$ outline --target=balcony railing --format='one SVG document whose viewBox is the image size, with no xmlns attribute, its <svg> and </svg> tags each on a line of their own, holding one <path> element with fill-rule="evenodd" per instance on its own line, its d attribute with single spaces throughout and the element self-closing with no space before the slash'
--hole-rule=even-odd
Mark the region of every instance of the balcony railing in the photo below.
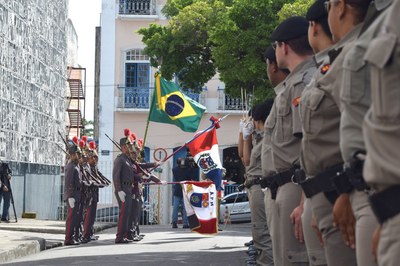
<svg viewBox="0 0 400 266">
<path fill-rule="evenodd" d="M 149 88 L 150 87 L 124 87 L 118 86 L 118 97 L 117 108 L 121 108 L 144 109 L 149 109 L 154 89 L 153 87 Z M 200 98 L 200 94 L 192 92 L 185 92 L 185 95 L 198 102 L 199 102 Z"/>
<path fill-rule="evenodd" d="M 149 109 L 150 103 L 151 98 L 149 97 L 153 94 L 154 88 L 144 87 L 118 87 L 118 101 L 117 108 L 124 108 L 145 109 Z"/>
<path fill-rule="evenodd" d="M 219 90 L 218 93 L 218 110 L 225 111 L 242 111 L 248 109 L 249 107 L 250 97 L 249 99 L 247 104 L 246 105 L 245 101 L 240 98 L 231 97 L 225 94 L 224 90 Z"/>
<path fill-rule="evenodd" d="M 156 0 L 120 0 L 119 3 L 119 14 L 122 15 L 155 15 L 157 14 L 156 9 Z"/>
</svg>

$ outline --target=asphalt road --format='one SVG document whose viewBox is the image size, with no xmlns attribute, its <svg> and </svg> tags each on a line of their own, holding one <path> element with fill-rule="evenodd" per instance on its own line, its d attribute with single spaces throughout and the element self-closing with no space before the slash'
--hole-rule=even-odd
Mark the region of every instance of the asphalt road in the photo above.
<svg viewBox="0 0 400 266">
<path fill-rule="evenodd" d="M 247 256 L 245 252 L 246 249 L 243 244 L 251 239 L 250 234 L 250 224 L 237 224 L 227 225 L 223 231 L 214 236 L 205 236 L 190 232 L 188 229 L 173 229 L 168 226 L 141 226 L 141 233 L 146 235 L 142 241 L 118 245 L 114 244 L 116 228 L 112 228 L 99 233 L 100 239 L 97 241 L 77 246 L 64 246 L 40 252 L 40 253 L 19 259 L 4 265 L 166 265 L 168 266 L 185 264 L 192 265 L 230 265 L 234 266 L 245 265 L 244 261 Z M 49 235 L 52 241 L 59 239 L 61 241 L 64 235 Z M 47 238 L 43 234 L 42 237 Z"/>
</svg>

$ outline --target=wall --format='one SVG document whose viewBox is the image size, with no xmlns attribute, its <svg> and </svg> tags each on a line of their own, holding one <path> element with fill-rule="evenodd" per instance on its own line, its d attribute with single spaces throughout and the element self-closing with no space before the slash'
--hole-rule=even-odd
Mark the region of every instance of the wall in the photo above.
<svg viewBox="0 0 400 266">
<path fill-rule="evenodd" d="M 12 185 L 18 217 L 26 207 L 25 211 L 37 212 L 39 218 L 56 218 L 56 210 L 60 203 L 58 199 L 60 188 L 60 173 L 59 169 L 64 159 L 64 155 L 57 145 L 63 145 L 57 131 L 66 132 L 64 123 L 65 109 L 67 39 L 67 0 L 0 0 L 0 150 L 0 160 L 11 162 L 13 173 Z M 73 28 L 70 32 L 71 36 L 71 43 L 75 43 Z"/>
</svg>

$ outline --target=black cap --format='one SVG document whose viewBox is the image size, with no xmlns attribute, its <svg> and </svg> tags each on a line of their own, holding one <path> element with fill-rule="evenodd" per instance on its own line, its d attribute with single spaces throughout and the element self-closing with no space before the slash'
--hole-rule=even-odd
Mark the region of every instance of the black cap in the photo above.
<svg viewBox="0 0 400 266">
<path fill-rule="evenodd" d="M 119 146 L 125 145 L 130 143 L 131 142 L 127 139 L 129 138 L 123 137 L 125 138 L 121 138 L 119 144 L 121 145 Z"/>
<path fill-rule="evenodd" d="M 276 62 L 276 56 L 275 51 L 272 46 L 269 46 L 264 53 L 264 59 L 266 60 L 268 59 L 269 61 Z"/>
<path fill-rule="evenodd" d="M 328 14 L 325 8 L 324 4 L 326 0 L 316 0 L 311 6 L 308 10 L 306 15 L 306 19 L 309 21 L 318 21 L 322 19 L 327 19 L 328 15 Z"/>
<path fill-rule="evenodd" d="M 298 38 L 304 36 L 306 36 L 308 32 L 308 22 L 306 18 L 299 16 L 295 16 L 287 19 L 280 23 L 271 35 L 270 40 L 275 41 L 283 42 Z"/>
<path fill-rule="evenodd" d="M 69 154 L 81 153 L 81 149 L 77 146 L 75 145 L 71 145 L 73 146 L 70 146 L 68 150 Z"/>
</svg>

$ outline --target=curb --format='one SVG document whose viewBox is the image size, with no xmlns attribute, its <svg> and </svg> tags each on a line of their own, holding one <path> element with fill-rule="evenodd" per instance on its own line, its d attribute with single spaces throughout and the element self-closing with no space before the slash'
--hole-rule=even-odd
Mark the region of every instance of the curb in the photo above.
<svg viewBox="0 0 400 266">
<path fill-rule="evenodd" d="M 41 243 L 39 242 L 42 242 L 44 246 L 45 240 L 43 239 L 39 239 L 41 240 L 22 241 L 24 242 L 20 244 L 14 248 L 10 250 L 6 251 L 1 251 L 0 249 L 0 263 L 4 263 L 12 260 L 37 253 L 41 252 Z"/>
<path fill-rule="evenodd" d="M 35 232 L 40 233 L 59 234 L 65 234 L 65 227 L 54 228 L 44 227 L 29 227 L 31 228 L 26 227 L 10 226 L 6 226 L 8 227 L 3 227 L 0 229 L 5 230 L 16 231 Z M 117 223 L 109 223 L 105 224 L 97 225 L 95 223 L 94 227 L 94 232 L 98 232 L 117 226 Z"/>
<path fill-rule="evenodd" d="M 64 245 L 63 241 L 47 240 L 43 238 L 33 238 L 29 239 L 23 240 L 17 242 L 22 242 L 14 247 L 8 250 L 3 249 L 0 246 L 0 264 L 8 262 L 19 258 L 37 253 L 41 251 L 62 246 Z M 8 226 L 0 228 L 3 230 L 15 231 L 34 232 L 40 233 L 61 234 L 65 234 L 65 228 L 63 227 L 58 228 L 34 227 L 19 227 Z M 94 232 L 99 232 L 116 226 L 118 223 L 107 223 L 107 224 L 94 225 Z"/>
</svg>

